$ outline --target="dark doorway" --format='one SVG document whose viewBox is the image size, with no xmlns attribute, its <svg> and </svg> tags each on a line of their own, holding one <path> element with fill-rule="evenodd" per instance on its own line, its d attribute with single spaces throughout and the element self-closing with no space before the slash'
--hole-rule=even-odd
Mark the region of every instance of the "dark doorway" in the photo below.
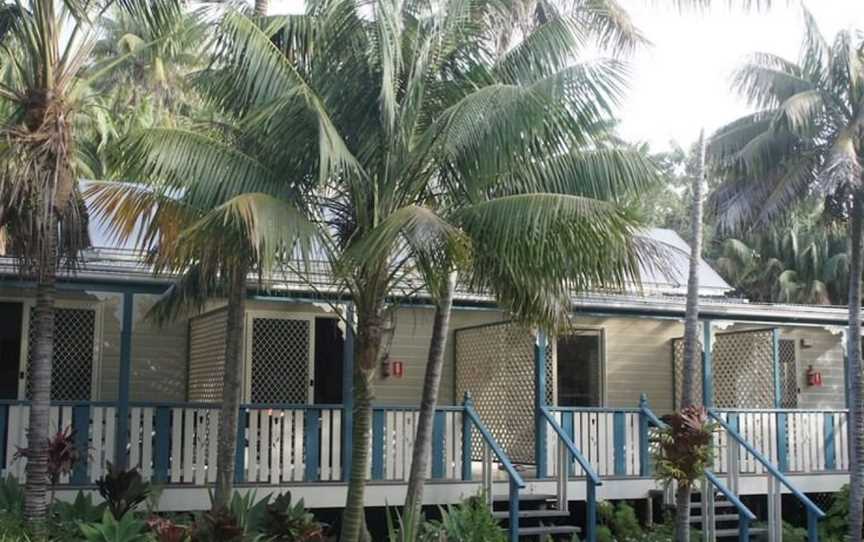
<svg viewBox="0 0 864 542">
<path fill-rule="evenodd" d="M 7 400 L 18 399 L 18 393 L 20 364 L 23 305 L 19 303 L 2 302 L 0 306 L 0 399 Z"/>
<path fill-rule="evenodd" d="M 340 322 L 335 318 L 315 318 L 314 381 L 314 403 L 319 404 L 342 404 L 342 392 L 344 335 L 338 324 Z"/>
<path fill-rule="evenodd" d="M 557 355 L 558 405 L 568 407 L 591 407 L 600 406 L 601 398 L 601 332 L 592 330 L 576 331 L 557 337 Z"/>
</svg>

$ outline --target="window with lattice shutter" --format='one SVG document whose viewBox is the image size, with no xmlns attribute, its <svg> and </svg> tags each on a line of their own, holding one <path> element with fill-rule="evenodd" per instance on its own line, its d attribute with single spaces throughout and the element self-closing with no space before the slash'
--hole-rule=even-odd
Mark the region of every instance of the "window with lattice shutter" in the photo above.
<svg viewBox="0 0 864 542">
<path fill-rule="evenodd" d="M 304 404 L 310 401 L 310 374 L 309 370 L 312 333 L 310 319 L 252 317 L 250 393 L 252 403 L 281 403 Z"/>
<path fill-rule="evenodd" d="M 55 330 L 51 393 L 52 400 L 71 401 L 84 401 L 92 399 L 92 390 L 95 344 L 96 322 L 96 310 L 81 308 L 56 308 L 55 313 Z M 32 356 L 35 346 L 36 332 L 35 311 L 31 310 L 28 343 L 28 360 L 27 397 L 32 398 L 32 375 L 30 371 Z"/>
</svg>

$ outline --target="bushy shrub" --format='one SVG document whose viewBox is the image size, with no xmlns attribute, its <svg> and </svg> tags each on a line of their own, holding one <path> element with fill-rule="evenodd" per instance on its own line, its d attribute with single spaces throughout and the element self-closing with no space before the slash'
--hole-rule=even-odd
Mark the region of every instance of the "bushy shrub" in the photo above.
<svg viewBox="0 0 864 542">
<path fill-rule="evenodd" d="M 504 542 L 507 534 L 494 518 L 484 499 L 480 497 L 472 497 L 455 506 L 451 506 L 442 511 L 442 517 L 440 521 L 431 522 L 424 528 L 424 540 L 437 541 L 486 542 Z"/>
<path fill-rule="evenodd" d="M 104 512 L 101 522 L 97 523 L 81 524 L 80 528 L 86 542 L 149 542 L 153 540 L 148 533 L 146 523 L 136 518 L 133 513 L 127 513 L 117 520 L 109 509 Z"/>
<path fill-rule="evenodd" d="M 105 502 L 94 505 L 92 495 L 79 491 L 74 501 L 70 503 L 62 501 L 56 501 L 52 504 L 49 516 L 49 531 L 51 542 L 70 542 L 80 540 L 79 525 L 83 523 L 98 523 L 103 516 L 106 508 Z"/>
<path fill-rule="evenodd" d="M 12 517 L 23 518 L 24 498 L 24 490 L 15 477 L 8 476 L 0 482 L 0 511 Z"/>
<path fill-rule="evenodd" d="M 263 535 L 268 541 L 277 542 L 316 542 L 324 540 L 324 526 L 316 520 L 314 516 L 306 510 L 303 499 L 292 505 L 292 500 L 290 492 L 278 496 L 272 503 L 267 505 L 261 529 Z"/>
<path fill-rule="evenodd" d="M 847 539 L 849 532 L 849 485 L 844 485 L 838 492 L 833 495 L 833 500 L 830 507 L 826 511 L 826 516 L 819 522 L 819 538 L 824 542 L 842 542 Z"/>
<path fill-rule="evenodd" d="M 597 536 L 598 542 L 628 542 L 640 540 L 643 535 L 643 530 L 632 506 L 625 502 L 619 502 L 617 506 L 610 502 L 604 501 L 598 504 L 598 517 L 601 523 L 598 527 Z"/>
</svg>

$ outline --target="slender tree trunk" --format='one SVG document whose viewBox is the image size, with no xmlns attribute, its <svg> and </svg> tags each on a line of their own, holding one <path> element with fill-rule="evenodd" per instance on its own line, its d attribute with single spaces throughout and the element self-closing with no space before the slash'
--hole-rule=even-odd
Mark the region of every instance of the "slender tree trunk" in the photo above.
<svg viewBox="0 0 864 542">
<path fill-rule="evenodd" d="M 214 510 L 228 505 L 233 488 L 236 450 L 238 445 L 237 430 L 241 397 L 241 386 L 244 362 L 242 346 L 247 289 L 246 282 L 248 267 L 244 264 L 234 270 L 233 276 L 229 277 L 230 286 L 228 301 L 222 402 L 219 425 L 217 456 L 217 469 L 216 484 L 212 506 Z"/>
<path fill-rule="evenodd" d="M 28 434 L 28 445 L 24 511 L 26 520 L 33 530 L 39 540 L 44 535 L 47 513 L 48 463 L 49 416 L 55 329 L 55 317 L 56 245 L 57 241 L 56 218 L 52 211 L 48 220 L 46 247 L 43 262 L 44 268 L 40 270 L 40 277 L 37 287 L 37 297 L 35 307 L 35 330 L 36 338 L 30 363 L 31 393 L 32 391 Z"/>
<path fill-rule="evenodd" d="M 357 542 L 365 539 L 364 503 L 366 479 L 370 461 L 372 403 L 374 396 L 373 382 L 379 359 L 384 333 L 384 324 L 380 304 L 372 308 L 363 309 L 358 305 L 357 344 L 353 376 L 354 390 L 351 472 L 346 503 L 342 519 L 341 542 Z"/>
<path fill-rule="evenodd" d="M 861 193 L 856 193 L 853 199 L 850 227 L 850 256 L 848 314 L 849 327 L 847 341 L 850 405 L 852 439 L 851 444 L 852 466 L 850 474 L 850 496 L 849 511 L 850 541 L 862 542 L 862 521 L 864 517 L 864 460 L 864 406 L 864 395 L 862 391 L 861 344 L 861 317 L 862 295 L 861 284 L 864 261 L 862 250 L 862 228 L 864 228 L 864 204 Z"/>
<path fill-rule="evenodd" d="M 683 363 L 681 409 L 693 405 L 695 365 L 702 360 L 698 339 L 699 331 L 699 268 L 702 251 L 702 241 L 703 187 L 705 179 L 705 152 L 704 133 L 700 133 L 699 143 L 699 171 L 692 186 L 693 194 L 691 224 L 692 239 L 689 270 L 685 318 L 684 356 Z M 690 534 L 689 514 L 692 487 L 689 482 L 679 480 L 676 499 L 676 521 L 675 538 L 677 542 L 689 542 Z"/>
<path fill-rule="evenodd" d="M 266 16 L 268 12 L 269 4 L 269 0 L 255 0 L 254 5 L 254 11 L 255 15 L 260 16 Z"/>
<path fill-rule="evenodd" d="M 426 474 L 432 451 L 432 439 L 434 419 L 444 361 L 444 356 L 448 333 L 456 279 L 456 272 L 449 275 L 436 307 L 430 343 L 416 435 L 403 517 L 406 521 L 405 530 L 409 533 L 416 533 L 420 520 Z"/>
</svg>

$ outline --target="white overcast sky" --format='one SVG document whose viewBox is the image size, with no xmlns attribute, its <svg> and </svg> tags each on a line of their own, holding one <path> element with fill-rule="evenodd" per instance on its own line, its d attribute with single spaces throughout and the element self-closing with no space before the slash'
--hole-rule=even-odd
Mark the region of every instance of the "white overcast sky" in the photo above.
<svg viewBox="0 0 864 542">
<path fill-rule="evenodd" d="M 633 141 L 648 141 L 654 150 L 666 149 L 672 139 L 685 146 L 695 140 L 701 127 L 705 127 L 708 132 L 749 111 L 747 105 L 729 90 L 730 73 L 748 53 L 759 51 L 772 52 L 794 60 L 797 56 L 803 27 L 800 5 L 779 0 L 771 10 L 760 12 L 728 9 L 724 0 L 717 1 L 721 6 L 706 12 L 687 11 L 683 13 L 663 6 L 668 0 L 618 0 L 629 12 L 634 22 L 654 44 L 629 58 L 632 74 L 630 90 L 620 112 L 622 136 Z M 829 42 L 838 30 L 845 28 L 864 29 L 864 0 L 804 0 L 804 4 L 814 15 Z M 302 11 L 302 0 L 271 0 L 271 14 Z"/>
<path fill-rule="evenodd" d="M 622 135 L 629 140 L 648 141 L 655 150 L 666 148 L 671 139 L 685 145 L 695 140 L 701 127 L 705 127 L 708 132 L 749 111 L 747 104 L 729 90 L 730 74 L 747 54 L 757 51 L 771 52 L 794 60 L 798 53 L 803 26 L 801 7 L 797 5 L 776 7 L 769 11 L 744 13 L 739 10 L 716 8 L 706 13 L 684 13 L 657 7 L 658 2 L 643 0 L 620 0 L 630 13 L 634 21 L 653 43 L 652 47 L 638 53 L 631 59 L 633 75 L 631 89 L 620 114 Z M 830 41 L 838 30 L 849 28 L 864 29 L 864 0 L 809 0 L 804 3 L 817 20 L 824 35 Z"/>
</svg>

